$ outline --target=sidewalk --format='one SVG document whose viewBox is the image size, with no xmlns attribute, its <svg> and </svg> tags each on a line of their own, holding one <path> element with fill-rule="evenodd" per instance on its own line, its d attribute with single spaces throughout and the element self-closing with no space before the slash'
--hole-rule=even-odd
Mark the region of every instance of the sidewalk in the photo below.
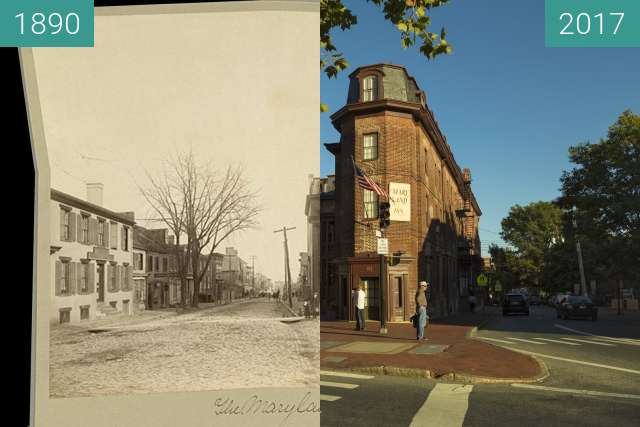
<svg viewBox="0 0 640 427">
<path fill-rule="evenodd" d="M 355 331 L 355 322 L 339 321 L 321 321 L 321 369 L 347 369 L 399 375 L 454 379 L 468 382 L 537 381 L 546 375 L 546 368 L 531 357 L 476 340 L 470 339 L 476 329 L 495 315 L 490 310 L 483 313 L 463 313 L 430 322 L 425 331 L 426 341 L 420 342 L 416 341 L 416 331 L 410 323 L 387 323 L 388 334 L 384 336 L 379 335 L 379 321 L 367 321 L 365 331 Z"/>
</svg>

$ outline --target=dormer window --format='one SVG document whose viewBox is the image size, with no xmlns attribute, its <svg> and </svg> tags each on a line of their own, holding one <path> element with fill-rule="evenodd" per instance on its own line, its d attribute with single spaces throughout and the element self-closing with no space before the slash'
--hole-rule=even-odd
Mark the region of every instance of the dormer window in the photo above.
<svg viewBox="0 0 640 427">
<path fill-rule="evenodd" d="M 378 81 L 376 76 L 368 76 L 363 79 L 363 97 L 362 102 L 375 101 L 378 97 Z"/>
</svg>

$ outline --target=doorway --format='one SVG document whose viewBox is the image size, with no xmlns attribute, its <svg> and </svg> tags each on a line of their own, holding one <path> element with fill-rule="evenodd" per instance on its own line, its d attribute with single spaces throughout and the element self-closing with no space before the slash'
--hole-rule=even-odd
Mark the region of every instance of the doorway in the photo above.
<svg viewBox="0 0 640 427">
<path fill-rule="evenodd" d="M 405 309 L 407 302 L 406 279 L 406 275 L 399 275 L 393 274 L 389 276 L 390 280 L 390 285 L 392 304 L 392 321 L 405 321 Z"/>
<path fill-rule="evenodd" d="M 360 284 L 363 288 L 366 296 L 365 301 L 365 308 L 364 312 L 366 320 L 380 320 L 380 296 L 379 281 L 377 277 L 373 278 L 368 278 L 364 277 L 360 279 Z"/>
<path fill-rule="evenodd" d="M 104 302 L 105 269 L 105 264 L 103 263 L 98 263 L 97 266 L 97 272 L 98 278 L 97 285 L 98 295 L 97 302 Z"/>
</svg>

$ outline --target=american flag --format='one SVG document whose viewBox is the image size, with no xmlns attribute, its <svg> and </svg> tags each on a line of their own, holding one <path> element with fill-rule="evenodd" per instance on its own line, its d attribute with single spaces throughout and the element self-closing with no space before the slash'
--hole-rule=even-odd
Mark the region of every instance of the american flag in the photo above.
<svg viewBox="0 0 640 427">
<path fill-rule="evenodd" d="M 374 192 L 379 196 L 389 199 L 389 194 L 368 176 L 358 167 L 352 159 L 356 180 L 361 187 Z"/>
</svg>

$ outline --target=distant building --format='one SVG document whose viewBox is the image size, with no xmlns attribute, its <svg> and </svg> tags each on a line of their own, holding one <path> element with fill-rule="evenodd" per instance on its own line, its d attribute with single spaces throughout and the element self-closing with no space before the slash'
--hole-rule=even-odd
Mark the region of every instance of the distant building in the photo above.
<svg viewBox="0 0 640 427">
<path fill-rule="evenodd" d="M 51 220 L 50 250 L 51 262 L 51 300 L 50 323 L 66 323 L 93 319 L 114 313 L 132 314 L 138 307 L 134 305 L 133 256 L 133 228 L 135 223 L 133 213 L 118 213 L 102 207 L 103 185 L 98 183 L 87 184 L 87 201 L 51 188 L 50 216 Z"/>
<path fill-rule="evenodd" d="M 326 180 L 309 175 L 309 192 L 306 198 L 305 211 L 307 218 L 307 247 L 308 263 L 306 275 L 309 288 L 307 291 L 308 295 L 308 299 L 312 299 L 314 293 L 319 293 L 320 289 L 321 230 L 320 217 L 320 200 L 323 186 Z"/>
<path fill-rule="evenodd" d="M 238 298 L 242 298 L 245 291 L 244 287 L 246 278 L 246 263 L 238 255 L 238 251 L 232 247 L 227 247 L 223 258 L 222 265 L 221 275 L 223 282 L 222 298 L 226 301 L 231 301 Z"/>
</svg>

